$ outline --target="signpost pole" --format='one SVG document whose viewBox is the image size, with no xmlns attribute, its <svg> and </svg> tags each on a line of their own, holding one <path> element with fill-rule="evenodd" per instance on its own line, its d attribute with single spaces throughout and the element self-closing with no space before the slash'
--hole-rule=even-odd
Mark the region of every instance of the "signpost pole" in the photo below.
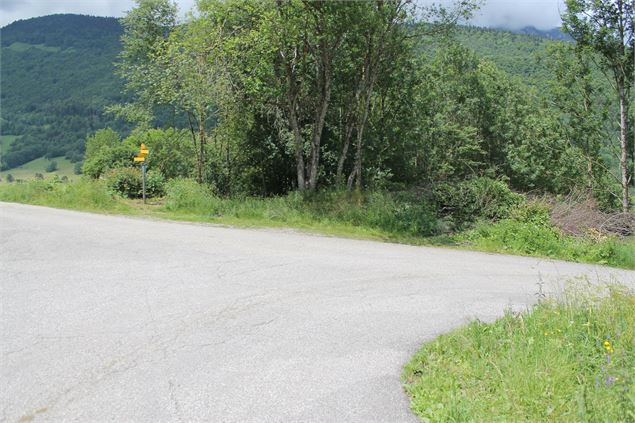
<svg viewBox="0 0 635 423">
<path fill-rule="evenodd" d="M 141 164 L 142 170 L 142 187 L 143 203 L 146 204 L 146 167 L 145 162 L 142 162 L 142 166 Z"/>
</svg>

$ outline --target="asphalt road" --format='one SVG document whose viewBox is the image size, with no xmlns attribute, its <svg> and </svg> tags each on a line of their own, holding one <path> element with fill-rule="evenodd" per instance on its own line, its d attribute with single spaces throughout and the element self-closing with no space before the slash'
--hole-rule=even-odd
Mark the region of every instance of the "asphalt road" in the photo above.
<svg viewBox="0 0 635 423">
<path fill-rule="evenodd" d="M 586 274 L 593 282 L 613 277 L 635 286 L 635 272 L 535 259 L 325 237 L 280 230 L 251 230 L 90 214 L 29 206 L 0 203 L 1 359 L 0 419 L 7 422 L 50 421 L 105 422 L 415 422 L 399 378 L 404 364 L 424 341 L 474 318 L 493 320 L 507 308 L 523 309 L 534 300 L 541 279 L 548 289 L 559 289 L 566 278 Z"/>
</svg>

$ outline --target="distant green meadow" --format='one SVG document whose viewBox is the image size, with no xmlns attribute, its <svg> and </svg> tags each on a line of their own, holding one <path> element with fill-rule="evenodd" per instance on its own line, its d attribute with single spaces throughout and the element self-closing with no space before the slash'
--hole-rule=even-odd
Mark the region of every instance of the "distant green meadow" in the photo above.
<svg viewBox="0 0 635 423">
<path fill-rule="evenodd" d="M 0 184 L 6 184 L 8 175 L 12 176 L 14 180 L 21 180 L 26 181 L 36 179 L 38 174 L 45 179 L 50 179 L 56 175 L 59 177 L 65 177 L 72 180 L 80 177 L 74 174 L 74 168 L 75 164 L 62 156 L 49 159 L 45 158 L 39 158 L 26 163 L 20 166 L 0 172 Z M 52 162 L 56 162 L 57 170 L 49 172 L 47 170 Z M 5 142 L 3 138 L 3 143 Z"/>
</svg>

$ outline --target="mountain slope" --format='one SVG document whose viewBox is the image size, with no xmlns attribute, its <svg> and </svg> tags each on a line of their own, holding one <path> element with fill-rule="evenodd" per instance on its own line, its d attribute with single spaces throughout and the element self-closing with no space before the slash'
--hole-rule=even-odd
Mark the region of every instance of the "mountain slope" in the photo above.
<svg viewBox="0 0 635 423">
<path fill-rule="evenodd" d="M 113 73 L 113 63 L 121 47 L 119 41 L 122 29 L 117 19 L 77 15 L 52 15 L 44 17 L 18 21 L 1 29 L 2 43 L 1 87 L 2 99 L 2 135 L 20 135 L 2 153 L 3 168 L 11 168 L 41 156 L 55 156 L 64 155 L 73 160 L 80 160 L 83 153 L 83 143 L 87 134 L 107 125 L 121 126 L 112 117 L 103 115 L 104 106 L 121 100 L 121 81 Z"/>
</svg>

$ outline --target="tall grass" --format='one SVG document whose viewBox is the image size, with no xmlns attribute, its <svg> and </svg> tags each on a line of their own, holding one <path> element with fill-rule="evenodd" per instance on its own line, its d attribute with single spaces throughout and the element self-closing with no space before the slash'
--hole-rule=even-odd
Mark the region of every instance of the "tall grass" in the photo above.
<svg viewBox="0 0 635 423">
<path fill-rule="evenodd" d="M 635 240 L 627 241 L 612 237 L 597 239 L 566 236 L 550 224 L 548 211 L 524 205 L 518 207 L 508 218 L 497 222 L 483 221 L 472 230 L 447 234 L 448 225 L 445 219 L 439 219 L 433 202 L 405 193 L 370 192 L 361 194 L 332 191 L 325 191 L 315 194 L 291 193 L 285 196 L 269 198 L 245 197 L 221 198 L 205 187 L 187 179 L 170 180 L 166 185 L 166 197 L 144 206 L 139 201 L 123 199 L 113 193 L 103 181 L 83 178 L 77 182 L 33 181 L 24 183 L 0 184 L 0 200 L 91 211 L 149 215 L 171 219 L 204 221 L 245 226 L 276 227 L 289 227 L 313 230 L 327 234 L 394 241 L 403 243 L 449 245 L 488 251 L 541 256 L 584 262 L 605 264 L 635 269 Z M 446 232 L 442 237 L 434 236 Z"/>
<path fill-rule="evenodd" d="M 446 422 L 618 422 L 635 421 L 635 293 L 619 286 L 610 286 L 607 295 L 595 295 L 586 289 L 569 290 L 561 301 L 552 300 L 543 302 L 530 311 L 522 314 L 506 313 L 504 317 L 491 325 L 476 321 L 425 345 L 405 368 L 404 375 L 406 389 L 412 400 L 411 408 L 423 421 Z"/>
<path fill-rule="evenodd" d="M 35 180 L 23 183 L 4 184 L 0 186 L 0 200 L 4 201 L 80 210 L 104 212 L 111 212 L 130 213 L 133 209 L 119 198 L 109 193 L 103 181 L 93 181 L 84 179 L 71 183 L 63 183 L 55 179 L 50 181 Z"/>
<path fill-rule="evenodd" d="M 463 242 L 474 247 L 479 250 L 527 255 L 536 255 L 581 262 L 604 264 L 627 268 L 635 268 L 635 239 L 626 240 L 608 236 L 593 236 L 580 237 L 568 236 L 550 224 L 549 210 L 536 203 L 516 210 L 509 219 L 504 219 L 494 224 L 483 222 L 479 223 L 474 229 L 458 235 L 454 238 L 459 242 Z"/>
<path fill-rule="evenodd" d="M 422 237 L 434 234 L 437 229 L 437 219 L 432 208 L 424 202 L 418 201 L 414 198 L 383 193 L 372 193 L 368 195 L 351 195 L 345 192 L 330 191 L 313 194 L 290 193 L 286 196 L 267 198 L 246 197 L 228 198 L 218 198 L 208 189 L 197 184 L 190 180 L 173 180 L 168 184 L 165 207 L 167 211 L 194 215 L 227 221 L 238 220 L 250 221 L 256 224 L 281 224 L 309 228 L 313 227 L 352 228 L 359 230 L 376 230 L 377 234 L 397 237 L 401 236 Z"/>
</svg>

